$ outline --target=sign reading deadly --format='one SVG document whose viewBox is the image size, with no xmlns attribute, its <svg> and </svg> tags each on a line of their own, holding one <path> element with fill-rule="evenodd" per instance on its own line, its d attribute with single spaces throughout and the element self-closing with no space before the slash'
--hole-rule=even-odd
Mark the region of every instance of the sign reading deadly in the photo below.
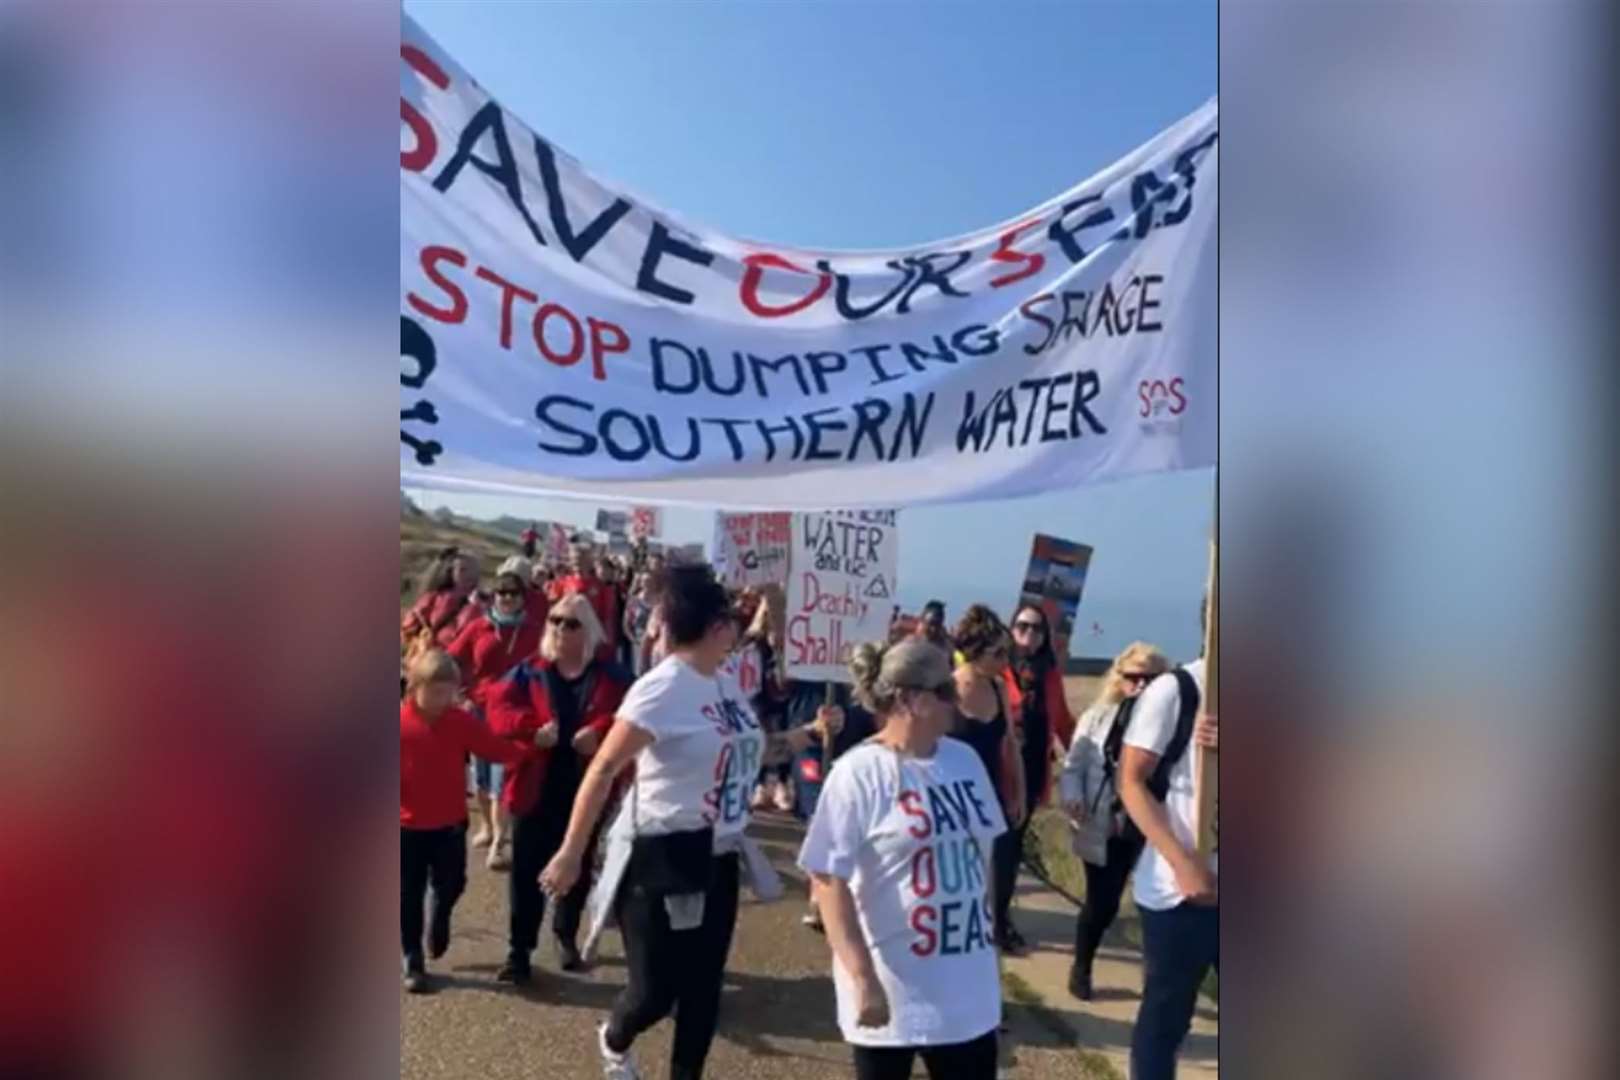
<svg viewBox="0 0 1620 1080">
<path fill-rule="evenodd" d="M 788 580 L 789 554 L 792 541 L 792 515 L 785 512 L 716 514 L 712 547 L 713 561 L 717 575 L 730 587 L 739 588 L 772 584 L 785 586 Z"/>
<path fill-rule="evenodd" d="M 877 507 L 1023 494 L 1144 473 L 1213 465 L 1216 451 L 1217 103 L 1213 100 L 1067 192 L 999 225 L 916 249 L 841 254 L 751 243 L 699 227 L 595 180 L 580 164 L 511 115 L 407 16 L 401 42 L 401 478 L 413 485 L 509 493 L 546 492 L 748 509 Z"/>
<path fill-rule="evenodd" d="M 788 677 L 850 683 L 849 660 L 860 643 L 885 641 L 897 593 L 898 544 L 895 511 L 840 511 L 793 515 L 785 645 Z"/>
</svg>

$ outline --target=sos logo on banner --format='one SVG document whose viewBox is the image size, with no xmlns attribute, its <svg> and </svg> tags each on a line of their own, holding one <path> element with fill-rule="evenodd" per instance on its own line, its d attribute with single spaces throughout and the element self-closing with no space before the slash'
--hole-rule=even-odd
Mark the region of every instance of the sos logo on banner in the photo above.
<svg viewBox="0 0 1620 1080">
<path fill-rule="evenodd" d="M 1179 434 L 1182 428 L 1179 417 L 1187 410 L 1188 404 L 1184 377 L 1177 376 L 1168 380 L 1141 380 L 1138 389 L 1138 416 L 1142 419 L 1141 430 L 1147 435 Z"/>
</svg>

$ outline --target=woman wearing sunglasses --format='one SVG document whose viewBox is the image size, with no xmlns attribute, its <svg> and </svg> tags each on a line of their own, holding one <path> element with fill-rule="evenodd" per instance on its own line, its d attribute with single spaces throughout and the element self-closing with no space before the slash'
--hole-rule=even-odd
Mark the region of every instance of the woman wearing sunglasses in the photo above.
<svg viewBox="0 0 1620 1080">
<path fill-rule="evenodd" d="M 588 596 L 571 592 L 552 604 L 537 655 L 519 664 L 488 694 L 490 725 L 497 735 L 540 748 L 543 752 L 507 774 L 501 803 L 513 816 L 513 851 L 509 890 L 510 917 L 508 958 L 495 978 L 516 985 L 526 985 L 532 978 L 531 955 L 537 944 L 546 901 L 537 881 L 541 870 L 562 845 L 570 810 L 591 757 L 609 726 L 628 688 L 628 678 L 618 666 L 596 660 L 602 630 Z M 553 922 L 560 968 L 569 972 L 582 967 L 576 937 L 589 887 L 588 875 L 584 875 L 560 897 Z"/>
<path fill-rule="evenodd" d="M 991 1080 L 997 1073 L 1001 1001 L 990 898 L 990 849 L 1006 825 L 989 775 L 975 750 L 946 735 L 955 723 L 956 682 L 946 653 L 926 641 L 914 639 L 887 646 L 865 645 L 850 664 L 858 702 L 879 716 L 880 732 L 845 754 L 828 778 L 797 861 L 811 878 L 832 952 L 839 1029 L 853 1049 L 857 1080 L 907 1080 L 919 1054 L 934 1080 Z"/>
<path fill-rule="evenodd" d="M 509 670 L 536 652 L 544 624 L 532 609 L 524 574 L 508 562 L 496 576 L 493 602 L 481 615 L 466 625 L 446 649 L 462 673 L 464 694 L 478 716 L 488 716 L 487 699 L 491 690 Z M 507 866 L 507 831 L 498 797 L 502 784 L 502 767 L 479 757 L 475 761 L 475 814 L 479 825 L 471 841 L 474 847 L 489 844 L 486 865 L 494 871 Z"/>
<path fill-rule="evenodd" d="M 1077 919 L 1074 960 L 1069 982 L 1071 992 L 1080 1000 L 1091 1001 L 1093 962 L 1102 937 L 1116 916 L 1125 885 L 1142 849 L 1141 834 L 1126 827 L 1127 817 L 1118 793 L 1116 780 L 1123 739 L 1135 701 L 1153 678 L 1171 668 L 1167 658 L 1154 646 L 1137 641 L 1114 659 L 1096 701 L 1081 715 L 1058 782 L 1064 809 L 1073 824 L 1073 851 L 1083 860 L 1086 883 L 1085 902 Z"/>
<path fill-rule="evenodd" d="M 1023 950 L 1023 941 L 1010 932 L 1010 907 L 1021 851 L 1015 842 L 1026 805 L 1022 757 L 1011 727 L 1003 679 L 1010 655 L 1010 638 L 1000 618 L 987 606 L 976 604 L 966 610 L 953 635 L 961 659 L 954 676 L 960 701 L 956 735 L 975 749 L 983 762 L 1010 829 L 995 842 L 993 887 L 996 942 L 1001 951 L 1016 955 Z"/>
<path fill-rule="evenodd" d="M 1054 762 L 1062 757 L 1071 743 L 1076 723 L 1065 699 L 1062 666 L 1057 655 L 1046 614 L 1038 604 L 1024 603 L 1018 609 L 1012 624 L 1013 653 L 1005 672 L 1005 685 L 1022 760 L 1026 796 L 1023 821 L 1013 830 L 1014 835 L 1005 842 L 1015 854 L 1021 852 L 1032 814 L 1049 798 Z M 1015 947 L 1024 946 L 1024 939 L 1010 920 L 1005 927 L 1006 934 Z"/>
</svg>

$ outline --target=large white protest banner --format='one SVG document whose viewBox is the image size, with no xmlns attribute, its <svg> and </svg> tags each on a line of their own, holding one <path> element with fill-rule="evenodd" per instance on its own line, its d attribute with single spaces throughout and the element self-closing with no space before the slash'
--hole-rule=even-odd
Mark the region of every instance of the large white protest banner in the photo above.
<svg viewBox="0 0 1620 1080">
<path fill-rule="evenodd" d="M 843 511 L 797 514 L 792 516 L 792 540 L 785 641 L 787 670 L 790 678 L 850 682 L 849 660 L 860 643 L 885 641 L 897 591 L 898 546 L 896 512 L 892 511 Z"/>
<path fill-rule="evenodd" d="M 792 538 L 792 515 L 785 512 L 760 513 L 716 513 L 711 553 L 716 575 L 729 586 L 737 588 L 788 584 L 789 554 Z"/>
<path fill-rule="evenodd" d="M 603 181 L 508 113 L 407 16 L 401 46 L 401 478 L 410 485 L 506 493 L 556 493 L 743 509 L 880 507 L 1023 494 L 1147 473 L 1215 464 L 1218 104 L 1213 100 L 1070 190 L 1000 225 L 913 249 L 854 253 L 804 250 L 741 240 L 687 222 Z"/>
</svg>

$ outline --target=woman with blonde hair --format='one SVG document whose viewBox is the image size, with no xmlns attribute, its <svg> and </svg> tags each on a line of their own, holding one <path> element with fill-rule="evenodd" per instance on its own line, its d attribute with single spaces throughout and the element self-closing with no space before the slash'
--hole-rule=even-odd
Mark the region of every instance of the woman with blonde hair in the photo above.
<svg viewBox="0 0 1620 1080">
<path fill-rule="evenodd" d="M 1083 860 L 1086 883 L 1085 903 L 1077 919 L 1074 960 L 1069 981 L 1071 993 L 1085 1002 L 1092 999 L 1092 967 L 1101 939 L 1116 916 L 1127 879 L 1141 852 L 1143 841 L 1139 832 L 1128 826 L 1128 818 L 1119 797 L 1116 779 L 1123 740 L 1135 702 L 1151 680 L 1171 667 L 1162 651 L 1145 642 L 1134 642 L 1113 660 L 1096 700 L 1080 717 L 1059 778 L 1060 795 L 1074 830 L 1072 849 Z"/>
<path fill-rule="evenodd" d="M 839 1028 L 853 1052 L 857 1080 L 907 1080 L 919 1055 L 933 1080 L 990 1080 L 996 1075 L 1001 1004 L 992 913 L 990 850 L 1007 825 L 991 778 L 975 749 L 948 735 L 954 725 L 958 683 L 946 652 L 919 638 L 892 645 L 863 645 L 850 662 L 857 700 L 878 716 L 881 730 L 844 755 L 829 775 L 799 855 L 798 865 L 810 875 L 831 948 Z"/>
<path fill-rule="evenodd" d="M 523 986 L 531 980 L 531 954 L 536 947 L 546 901 L 538 882 L 540 871 L 562 845 L 572 805 L 589 762 L 610 725 L 631 681 L 620 667 L 596 659 L 603 631 L 587 595 L 569 592 L 551 605 L 537 655 L 518 665 L 485 694 L 491 730 L 513 742 L 538 747 L 541 753 L 506 775 L 501 794 L 502 807 L 512 815 L 512 864 L 509 882 L 510 921 L 508 958 L 496 980 Z M 559 899 L 552 925 L 561 969 L 578 970 L 582 963 L 575 938 L 589 890 L 589 875 L 585 874 Z"/>
</svg>

